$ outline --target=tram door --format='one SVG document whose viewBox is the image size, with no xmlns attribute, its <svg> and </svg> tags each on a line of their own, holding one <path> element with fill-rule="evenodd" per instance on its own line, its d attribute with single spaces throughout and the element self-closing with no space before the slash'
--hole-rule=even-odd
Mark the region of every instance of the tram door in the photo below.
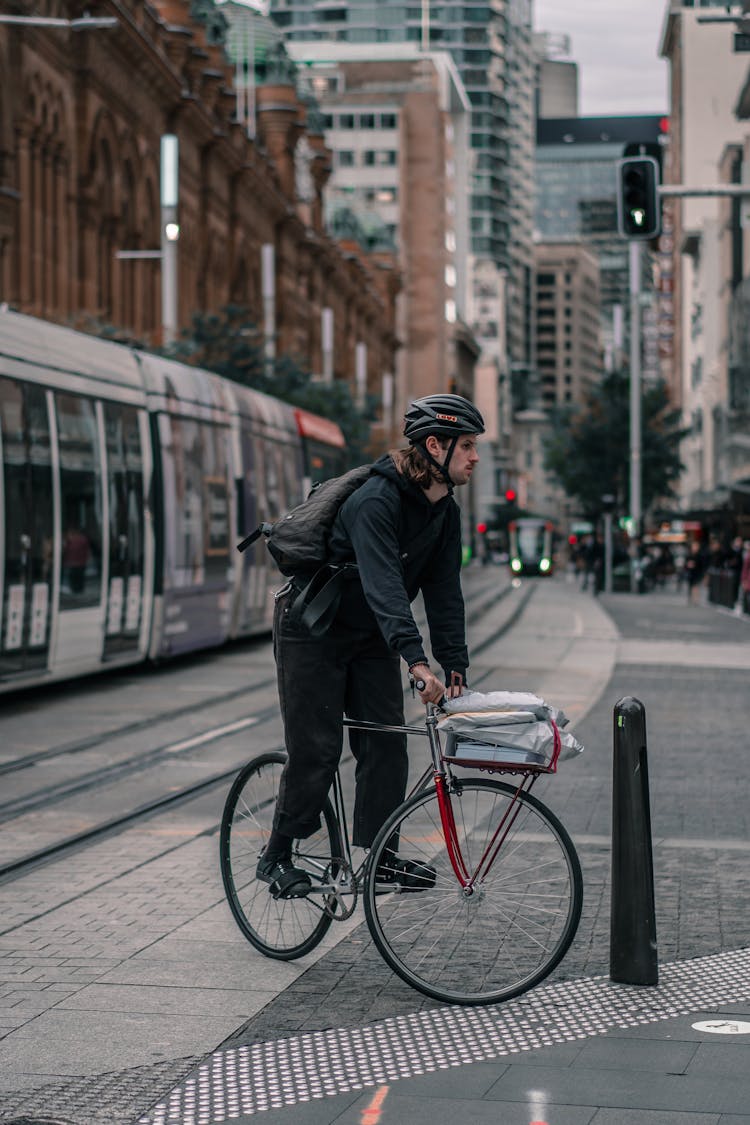
<svg viewBox="0 0 750 1125">
<path fill-rule="evenodd" d="M 45 389 L 32 384 L 23 384 L 0 376 L 0 413 L 3 472 L 2 479 L 4 558 L 0 630 L 0 675 L 12 675 L 46 667 L 49 651 L 54 551 L 53 484 L 48 406 Z"/>
<path fill-rule="evenodd" d="M 109 583 L 107 599 L 104 658 L 138 648 L 144 592 L 144 470 L 138 410 L 134 407 L 115 403 L 104 403 L 104 418 L 106 438 L 109 508 Z"/>
</svg>

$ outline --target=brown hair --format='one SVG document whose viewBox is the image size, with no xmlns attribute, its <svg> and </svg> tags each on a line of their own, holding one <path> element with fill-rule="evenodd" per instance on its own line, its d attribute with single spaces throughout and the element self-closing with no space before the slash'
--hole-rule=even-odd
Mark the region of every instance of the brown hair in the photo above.
<svg viewBox="0 0 750 1125">
<path fill-rule="evenodd" d="M 409 479 L 422 488 L 427 489 L 434 481 L 443 479 L 436 468 L 427 461 L 417 446 L 411 445 L 402 449 L 391 451 L 390 455 L 399 473 Z M 435 435 L 442 448 L 446 449 L 451 442 L 452 438 Z"/>
</svg>

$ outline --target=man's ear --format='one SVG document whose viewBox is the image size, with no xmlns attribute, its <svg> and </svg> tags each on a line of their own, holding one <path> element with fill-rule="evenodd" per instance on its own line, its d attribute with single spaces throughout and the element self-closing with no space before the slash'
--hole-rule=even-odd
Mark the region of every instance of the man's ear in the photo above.
<svg viewBox="0 0 750 1125">
<path fill-rule="evenodd" d="M 438 458 L 440 453 L 442 452 L 442 447 L 438 438 L 434 435 L 429 435 L 425 441 L 425 447 L 432 457 Z"/>
</svg>

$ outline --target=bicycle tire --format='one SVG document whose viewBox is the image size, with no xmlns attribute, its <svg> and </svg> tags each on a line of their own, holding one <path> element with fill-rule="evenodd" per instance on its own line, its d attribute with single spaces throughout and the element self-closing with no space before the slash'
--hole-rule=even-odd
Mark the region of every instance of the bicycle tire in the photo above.
<svg viewBox="0 0 750 1125">
<path fill-rule="evenodd" d="M 330 799 L 326 800 L 318 832 L 307 839 L 294 842 L 292 857 L 295 865 L 308 871 L 313 884 L 313 893 L 301 898 L 274 899 L 266 883 L 257 879 L 255 873 L 257 861 L 270 833 L 280 778 L 287 757 L 282 751 L 270 751 L 249 762 L 235 778 L 225 803 L 220 829 L 220 867 L 227 899 L 233 915 L 242 932 L 255 948 L 268 957 L 283 960 L 293 960 L 311 951 L 323 939 L 333 920 L 331 914 L 326 912 L 324 896 L 315 894 L 315 886 L 321 884 L 327 871 L 336 866 L 332 859 L 343 855 L 339 827 Z"/>
<path fill-rule="evenodd" d="M 485 880 L 471 897 L 466 897 L 452 867 L 445 843 L 436 790 L 412 795 L 385 823 L 371 848 L 364 888 L 365 913 L 372 938 L 384 960 L 404 981 L 427 996 L 448 1003 L 474 1005 L 495 1003 L 515 997 L 538 984 L 555 968 L 570 947 L 580 920 L 583 893 L 580 863 L 572 841 L 557 817 L 536 796 L 520 793 L 517 815 Z M 516 791 L 514 786 L 493 779 L 471 778 L 455 782 L 450 794 L 462 853 L 470 870 L 478 862 Z M 401 858 L 432 866 L 435 871 L 434 887 L 391 893 L 375 876 L 379 864 L 388 862 L 384 853 L 395 850 Z"/>
</svg>

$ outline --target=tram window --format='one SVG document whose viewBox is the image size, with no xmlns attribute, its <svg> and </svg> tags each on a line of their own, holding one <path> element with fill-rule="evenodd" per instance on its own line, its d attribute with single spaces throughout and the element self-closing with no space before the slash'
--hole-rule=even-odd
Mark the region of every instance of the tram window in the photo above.
<svg viewBox="0 0 750 1125">
<path fill-rule="evenodd" d="M 306 458 L 307 471 L 312 483 L 319 483 L 344 472 L 344 459 L 343 450 L 333 446 L 328 446 L 309 438 L 305 438 L 304 443 Z"/>
<path fill-rule="evenodd" d="M 63 532 L 60 607 L 69 608 L 98 604 L 101 596 L 102 512 L 101 460 L 94 402 L 90 400 L 67 394 L 57 394 L 56 404 L 60 465 L 61 508 Z"/>
<path fill-rule="evenodd" d="M 299 495 L 301 468 L 299 464 L 297 449 L 292 446 L 286 446 L 282 451 L 282 462 L 285 478 L 285 509 L 294 506 L 303 498 Z"/>
<path fill-rule="evenodd" d="M 112 636 L 123 628 L 132 634 L 138 630 L 144 560 L 143 478 L 143 462 L 138 414 L 134 407 L 105 402 L 104 410 L 108 474 L 109 518 L 109 596 L 107 633 Z"/>
<path fill-rule="evenodd" d="M 283 480 L 281 450 L 274 442 L 269 441 L 266 447 L 267 452 L 266 469 L 266 498 L 268 505 L 269 516 L 272 520 L 278 518 L 288 506 L 284 501 L 283 491 Z"/>
<path fill-rule="evenodd" d="M 173 415 L 161 415 L 160 420 L 160 435 L 162 447 L 164 486 L 164 581 L 167 588 L 181 587 L 199 584 L 203 581 L 203 491 L 202 446 L 199 422 Z"/>
<path fill-rule="evenodd" d="M 227 570 L 229 553 L 228 461 L 227 431 L 215 426 L 202 426 L 202 433 L 204 445 L 203 466 L 204 507 L 206 515 L 205 555 L 205 575 L 225 579 Z"/>
<path fill-rule="evenodd" d="M 545 531 L 543 526 L 528 525 L 520 527 L 518 534 L 519 550 L 522 556 L 532 558 L 540 555 L 544 553 L 544 541 Z"/>
<path fill-rule="evenodd" d="M 49 633 L 49 588 L 52 578 L 53 548 L 53 499 L 50 438 L 46 393 L 41 387 L 18 383 L 13 379 L 0 378 L 0 427 L 2 431 L 4 504 L 0 511 L 0 533 L 5 535 L 4 605 L 2 609 L 2 649 L 16 655 L 23 662 L 22 650 L 39 651 L 46 646 Z M 15 671 L 21 670 L 18 661 L 11 667 L 3 660 L 3 667 Z"/>
<path fill-rule="evenodd" d="M 31 484 L 31 520 L 32 528 L 31 558 L 32 572 L 31 577 L 33 582 L 50 582 L 52 575 L 53 519 L 53 500 L 51 488 L 51 448 L 46 393 L 41 387 L 29 385 L 26 390 L 26 398 Z"/>
</svg>

